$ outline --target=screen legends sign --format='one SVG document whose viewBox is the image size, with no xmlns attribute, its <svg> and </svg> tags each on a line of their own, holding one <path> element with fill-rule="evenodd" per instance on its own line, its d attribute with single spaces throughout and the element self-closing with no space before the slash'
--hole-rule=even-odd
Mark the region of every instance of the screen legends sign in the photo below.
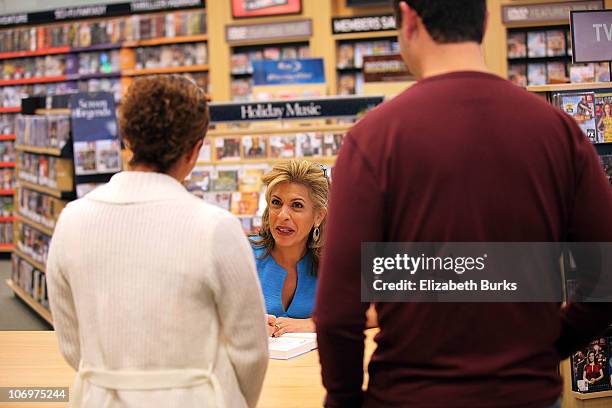
<svg viewBox="0 0 612 408">
<path fill-rule="evenodd" d="M 276 101 L 253 103 L 230 103 L 210 104 L 211 123 L 245 121 L 268 120 L 287 120 L 310 119 L 337 117 L 354 117 L 371 109 L 383 102 L 383 97 L 379 96 L 367 97 L 322 98 L 307 100 Z"/>
<path fill-rule="evenodd" d="M 608 61 L 612 60 L 612 10 L 601 10 L 597 11 L 573 11 L 570 16 L 572 37 L 573 59 L 574 63 L 599 62 Z"/>
</svg>

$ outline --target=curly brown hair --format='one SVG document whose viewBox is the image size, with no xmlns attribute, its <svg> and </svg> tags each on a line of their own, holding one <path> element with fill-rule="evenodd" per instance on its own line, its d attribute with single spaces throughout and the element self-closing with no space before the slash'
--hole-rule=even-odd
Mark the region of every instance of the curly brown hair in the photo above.
<svg viewBox="0 0 612 408">
<path fill-rule="evenodd" d="M 121 135 L 126 140 L 133 155 L 130 161 L 130 165 L 141 164 L 152 166 L 157 172 L 166 173 L 184 155 L 188 153 L 205 135 L 209 122 L 208 106 L 205 93 L 193 81 L 178 75 L 139 78 L 132 83 L 122 102 L 119 122 Z"/>
</svg>

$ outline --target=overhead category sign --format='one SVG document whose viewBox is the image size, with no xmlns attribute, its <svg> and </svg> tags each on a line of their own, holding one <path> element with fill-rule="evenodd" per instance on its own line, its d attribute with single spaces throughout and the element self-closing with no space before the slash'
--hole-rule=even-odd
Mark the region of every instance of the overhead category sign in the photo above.
<svg viewBox="0 0 612 408">
<path fill-rule="evenodd" d="M 247 121 L 270 120 L 287 120 L 310 119 L 337 117 L 355 117 L 375 107 L 384 101 L 382 96 L 369 96 L 367 97 L 352 97 L 322 98 L 302 100 L 279 101 L 240 103 L 210 103 L 211 123 Z"/>
<path fill-rule="evenodd" d="M 255 86 L 295 84 L 312 84 L 325 83 L 325 77 L 323 59 L 318 58 L 312 59 L 300 59 L 275 61 L 269 60 L 253 61 L 253 80 Z"/>
<path fill-rule="evenodd" d="M 573 61 L 577 63 L 592 62 L 600 62 L 612 60 L 612 10 L 602 10 L 598 11 L 584 11 L 571 13 L 572 51 Z"/>
<path fill-rule="evenodd" d="M 396 17 L 390 14 L 388 15 L 384 15 L 366 16 L 346 18 L 334 18 L 332 21 L 332 26 L 333 34 L 340 34 L 364 32 L 371 32 L 390 31 L 396 29 Z"/>
<path fill-rule="evenodd" d="M 230 25 L 226 26 L 226 39 L 228 43 L 234 43 L 248 41 L 275 40 L 281 38 L 295 38 L 308 37 L 312 36 L 312 22 L 309 18 L 308 20 L 298 20 L 274 23 L 241 25 Z"/>
<path fill-rule="evenodd" d="M 521 23 L 536 23 L 566 21 L 569 19 L 569 14 L 571 11 L 592 10 L 600 10 L 604 8 L 604 4 L 603 0 L 594 0 L 592 1 L 580 1 L 539 4 L 534 4 L 512 5 L 502 6 L 502 20 L 504 24 Z"/>
<path fill-rule="evenodd" d="M 7 27 L 21 25 L 50 23 L 57 22 L 89 18 L 106 17 L 129 15 L 136 13 L 141 13 L 159 11 L 167 11 L 184 9 L 201 8 L 205 8 L 205 0 L 139 0 L 131 2 L 71 7 L 64 7 L 51 10 L 29 13 L 22 13 L 0 16 L 0 27 Z"/>
</svg>

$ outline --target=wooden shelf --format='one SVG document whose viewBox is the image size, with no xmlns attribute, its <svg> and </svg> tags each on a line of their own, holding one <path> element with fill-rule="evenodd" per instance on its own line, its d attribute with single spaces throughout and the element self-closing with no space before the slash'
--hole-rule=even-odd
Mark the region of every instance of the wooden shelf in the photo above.
<svg viewBox="0 0 612 408">
<path fill-rule="evenodd" d="M 20 179 L 18 179 L 18 183 L 23 187 L 46 194 L 50 195 L 54 197 L 62 199 L 66 199 L 66 196 L 72 194 L 72 192 L 66 192 L 33 183 Z"/>
<path fill-rule="evenodd" d="M 20 113 L 21 111 L 21 107 L 19 106 L 17 107 L 0 107 L 0 113 Z"/>
<path fill-rule="evenodd" d="M 41 56 L 59 54 L 65 54 L 70 52 L 70 47 L 60 47 L 44 49 L 37 50 L 31 51 L 18 51 L 6 52 L 0 53 L 0 60 L 18 58 L 36 56 Z"/>
<path fill-rule="evenodd" d="M 323 157 L 319 156 L 320 157 L 310 157 L 288 158 L 271 158 L 249 159 L 235 160 L 229 161 L 219 160 L 215 160 L 208 162 L 197 162 L 197 166 L 222 166 L 226 165 L 229 166 L 240 165 L 257 164 L 276 163 L 288 160 L 295 159 L 305 160 L 316 163 L 332 164 L 335 163 L 337 156 L 327 156 Z"/>
<path fill-rule="evenodd" d="M 598 398 L 612 397 L 612 391 L 605 391 L 588 393 L 584 393 L 573 391 L 572 390 L 572 395 L 577 399 L 582 400 L 586 400 Z"/>
<path fill-rule="evenodd" d="M 49 147 L 43 147 L 24 145 L 16 145 L 15 148 L 18 151 L 29 152 L 27 153 L 43 154 L 55 156 L 61 156 L 62 149 Z"/>
<path fill-rule="evenodd" d="M 0 168 L 10 168 L 15 167 L 16 163 L 14 162 L 0 162 Z"/>
<path fill-rule="evenodd" d="M 214 130 L 207 132 L 207 137 L 246 136 L 278 134 L 291 134 L 315 132 L 347 132 L 355 124 L 347 124 L 345 125 L 332 125 L 310 126 L 283 128 L 267 128 L 233 129 Z"/>
<path fill-rule="evenodd" d="M 196 65 L 194 66 L 173 67 L 163 68 L 150 69 L 134 70 L 125 70 L 122 72 L 123 76 L 131 77 L 132 76 L 150 75 L 167 74 L 177 73 L 196 72 L 202 72 L 210 70 L 208 65 Z"/>
<path fill-rule="evenodd" d="M 62 76 L 44 77 L 26 78 L 22 79 L 4 80 L 0 80 L 0 86 L 17 85 L 30 84 L 45 83 L 62 82 L 67 80 L 67 76 L 63 75 Z"/>
<path fill-rule="evenodd" d="M 16 218 L 20 221 L 40 231 L 49 236 L 52 236 L 53 232 L 53 229 L 45 226 L 27 217 L 20 213 L 18 213 Z"/>
<path fill-rule="evenodd" d="M 612 82 L 594 82 L 592 83 L 582 83 L 560 84 L 543 85 L 535 86 L 528 86 L 526 89 L 531 92 L 546 92 L 569 91 L 576 91 L 596 89 L 605 89 L 612 88 Z"/>
<path fill-rule="evenodd" d="M 60 115 L 60 114 L 65 115 L 70 115 L 71 111 L 70 109 L 57 108 L 55 109 L 36 109 L 35 112 L 36 115 L 51 115 L 55 114 Z"/>
<path fill-rule="evenodd" d="M 13 189 L 0 189 L 0 196 L 14 195 L 15 194 L 15 190 Z"/>
<path fill-rule="evenodd" d="M 13 249 L 14 254 L 23 259 L 39 270 L 45 273 L 46 273 L 46 269 L 44 265 L 37 261 L 36 261 L 29 256 L 25 254 L 21 251 L 15 246 L 14 251 Z"/>
<path fill-rule="evenodd" d="M 9 278 L 6 282 L 7 286 L 20 298 L 27 304 L 39 315 L 50 324 L 53 325 L 52 317 L 50 311 L 48 310 L 38 302 L 35 300 L 21 288 L 11 280 Z"/>
<path fill-rule="evenodd" d="M 186 36 L 172 37 L 168 37 L 152 39 L 133 41 L 124 42 L 122 47 L 129 48 L 145 46 L 151 46 L 180 43 L 199 42 L 208 40 L 208 34 L 199 34 L 201 35 Z"/>
<path fill-rule="evenodd" d="M 338 40 L 366 40 L 390 37 L 397 39 L 397 34 L 398 36 L 397 30 L 388 30 L 390 31 L 370 32 L 346 33 L 333 35 L 333 39 Z"/>
<path fill-rule="evenodd" d="M 14 134 L 6 134 L 4 135 L 0 135 L 0 141 L 14 140 L 16 139 L 16 135 Z"/>
</svg>

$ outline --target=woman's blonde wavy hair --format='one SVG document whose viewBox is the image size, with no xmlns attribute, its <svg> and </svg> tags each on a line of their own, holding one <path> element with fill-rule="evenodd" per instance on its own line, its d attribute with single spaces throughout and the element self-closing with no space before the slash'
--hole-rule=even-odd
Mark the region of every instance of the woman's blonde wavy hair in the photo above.
<svg viewBox="0 0 612 408">
<path fill-rule="evenodd" d="M 255 247 L 267 249 L 261 258 L 268 257 L 274 247 L 275 243 L 270 227 L 269 208 L 272 192 L 276 186 L 284 182 L 298 183 L 308 187 L 315 210 L 323 208 L 327 210 L 330 183 L 325 171 L 321 165 L 304 160 L 292 159 L 277 163 L 270 172 L 263 176 L 262 181 L 267 186 L 266 197 L 267 206 L 262 216 L 262 225 L 258 234 L 251 238 Z M 307 242 L 307 248 L 312 254 L 313 272 L 316 276 L 322 248 L 324 243 L 326 215 L 319 226 L 320 238 L 316 243 L 313 239 L 311 230 Z"/>
</svg>

